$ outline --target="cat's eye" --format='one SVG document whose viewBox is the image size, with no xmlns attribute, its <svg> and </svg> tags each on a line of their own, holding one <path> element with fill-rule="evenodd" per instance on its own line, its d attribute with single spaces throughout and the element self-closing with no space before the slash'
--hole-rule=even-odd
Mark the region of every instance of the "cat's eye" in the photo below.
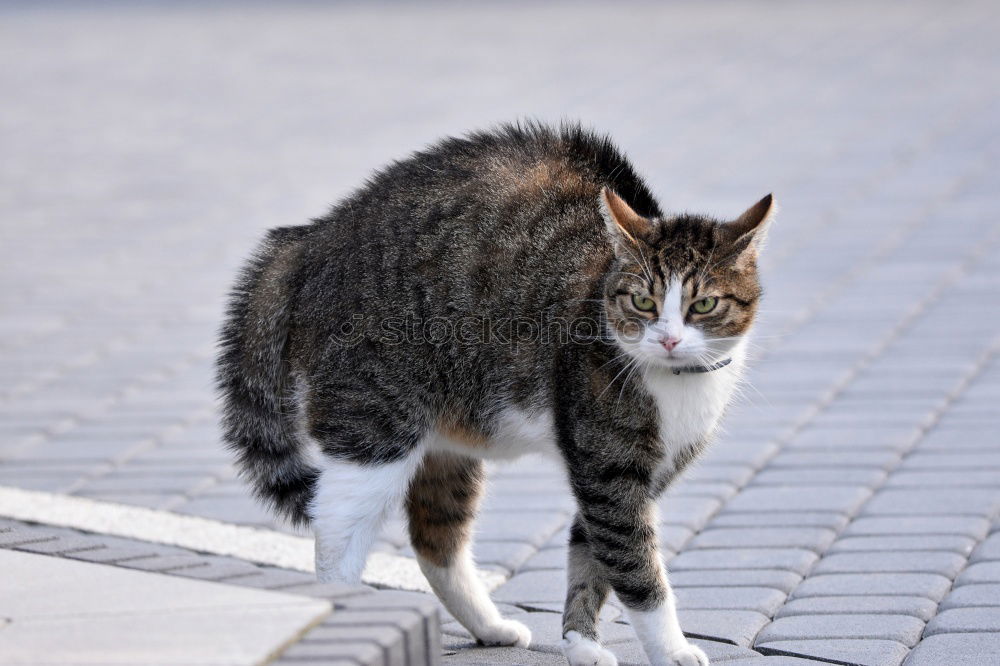
<svg viewBox="0 0 1000 666">
<path fill-rule="evenodd" d="M 694 302 L 690 308 L 697 314 L 706 314 L 712 311 L 717 306 L 717 298 L 713 297 L 707 297 Z"/>
<path fill-rule="evenodd" d="M 654 310 L 656 306 L 655 302 L 651 297 L 636 294 L 632 294 L 631 299 L 632 305 L 638 310 L 644 312 L 650 312 Z"/>
</svg>

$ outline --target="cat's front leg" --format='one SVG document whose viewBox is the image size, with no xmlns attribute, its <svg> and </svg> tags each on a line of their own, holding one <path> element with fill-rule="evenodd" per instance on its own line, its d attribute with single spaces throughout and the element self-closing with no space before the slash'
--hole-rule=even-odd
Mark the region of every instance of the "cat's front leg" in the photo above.
<svg viewBox="0 0 1000 666">
<path fill-rule="evenodd" d="M 594 561 L 582 519 L 577 515 L 571 528 L 570 535 L 567 580 L 567 596 L 564 611 L 562 650 L 570 666 L 617 666 L 617 659 L 613 653 L 601 646 L 597 629 L 598 617 L 610 591 L 610 587 L 599 564 Z"/>
<path fill-rule="evenodd" d="M 710 662 L 702 650 L 688 641 L 681 630 L 677 616 L 675 596 L 669 585 L 658 546 L 655 507 L 642 480 L 641 464 L 623 465 L 620 460 L 589 473 L 575 474 L 574 487 L 579 500 L 581 521 L 593 558 L 625 607 L 631 624 L 653 666 L 707 666 Z"/>
<path fill-rule="evenodd" d="M 455 619 L 483 644 L 528 647 L 532 633 L 524 624 L 502 617 L 477 573 L 471 554 L 470 543 L 471 529 L 483 484 L 483 464 L 479 460 L 443 453 L 428 453 L 411 483 L 406 501 L 411 541 L 421 568 L 435 593 Z"/>
</svg>

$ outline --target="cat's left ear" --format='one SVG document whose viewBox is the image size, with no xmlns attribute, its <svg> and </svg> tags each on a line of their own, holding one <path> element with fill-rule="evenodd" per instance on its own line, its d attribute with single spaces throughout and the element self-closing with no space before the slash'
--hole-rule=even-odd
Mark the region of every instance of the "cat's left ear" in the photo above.
<svg viewBox="0 0 1000 666">
<path fill-rule="evenodd" d="M 599 206 L 609 232 L 617 242 L 628 241 L 635 245 L 638 239 L 647 237 L 653 226 L 653 222 L 639 214 L 611 189 L 605 186 L 601 191 L 599 199 Z"/>
<path fill-rule="evenodd" d="M 763 243 L 766 238 L 771 222 L 777 212 L 778 206 L 772 194 L 768 194 L 744 212 L 740 217 L 724 225 L 732 244 L 737 268 L 741 268 L 756 260 Z"/>
</svg>

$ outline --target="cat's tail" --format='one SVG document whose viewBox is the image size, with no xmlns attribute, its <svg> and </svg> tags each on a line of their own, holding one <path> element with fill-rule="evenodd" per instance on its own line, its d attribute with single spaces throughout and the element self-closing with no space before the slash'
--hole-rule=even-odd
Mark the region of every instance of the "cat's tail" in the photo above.
<svg viewBox="0 0 1000 666">
<path fill-rule="evenodd" d="M 304 226 L 272 229 L 240 274 L 230 296 L 226 318 L 220 334 L 216 379 L 222 402 L 221 422 L 224 441 L 234 454 L 240 474 L 252 487 L 257 498 L 296 525 L 309 522 L 308 507 L 313 495 L 318 472 L 305 458 L 296 435 L 288 366 L 285 360 L 292 301 L 292 282 L 302 245 L 300 241 L 309 228 Z"/>
</svg>

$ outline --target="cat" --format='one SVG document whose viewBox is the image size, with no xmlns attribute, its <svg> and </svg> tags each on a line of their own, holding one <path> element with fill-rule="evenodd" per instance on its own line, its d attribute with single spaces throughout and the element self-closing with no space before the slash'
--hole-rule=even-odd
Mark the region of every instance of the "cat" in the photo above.
<svg viewBox="0 0 1000 666">
<path fill-rule="evenodd" d="M 257 497 L 296 524 L 311 524 L 315 533 L 317 574 L 320 581 L 358 582 L 369 550 L 387 513 L 403 505 L 420 568 L 448 611 L 483 644 L 528 647 L 531 632 L 520 622 L 502 618 L 475 571 L 469 534 L 484 481 L 484 460 L 541 451 L 563 461 L 578 508 L 569 533 L 568 584 L 562 647 L 569 664 L 615 665 L 615 656 L 599 644 L 596 618 L 611 590 L 615 592 L 652 664 L 707 665 L 705 653 L 683 636 L 658 546 L 655 499 L 710 440 L 745 365 L 747 339 L 761 295 L 756 259 L 776 205 L 769 194 L 732 222 L 701 216 L 664 214 L 641 178 L 611 140 L 576 125 L 521 123 L 448 139 L 384 168 L 321 219 L 271 230 L 236 282 L 222 330 L 217 368 L 224 437 Z"/>
</svg>

